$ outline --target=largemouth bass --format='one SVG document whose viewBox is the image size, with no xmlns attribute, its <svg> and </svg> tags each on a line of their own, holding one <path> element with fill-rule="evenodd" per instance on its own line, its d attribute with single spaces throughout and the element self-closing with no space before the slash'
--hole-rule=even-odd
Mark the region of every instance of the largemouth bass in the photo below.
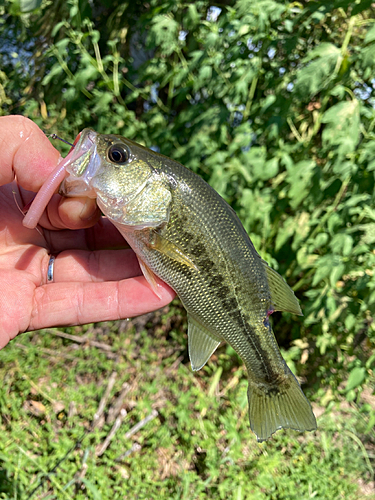
<svg viewBox="0 0 375 500">
<path fill-rule="evenodd" d="M 98 134 L 90 129 L 84 129 L 75 147 L 76 154 L 66 166 L 68 175 L 61 185 L 60 194 L 67 196 L 85 196 L 96 198 L 99 208 L 117 228 L 137 255 L 142 271 L 153 290 L 158 293 L 155 274 L 176 291 L 188 313 L 188 334 L 189 354 L 193 371 L 202 368 L 222 341 L 227 341 L 244 361 L 248 374 L 248 394 L 250 426 L 259 441 L 265 440 L 279 428 L 290 428 L 301 431 L 316 430 L 316 422 L 312 410 L 297 381 L 282 357 L 269 322 L 269 315 L 274 311 L 288 311 L 301 315 L 301 309 L 293 292 L 279 274 L 268 266 L 258 254 L 235 212 L 204 180 L 177 162 L 120 136 Z"/>
</svg>

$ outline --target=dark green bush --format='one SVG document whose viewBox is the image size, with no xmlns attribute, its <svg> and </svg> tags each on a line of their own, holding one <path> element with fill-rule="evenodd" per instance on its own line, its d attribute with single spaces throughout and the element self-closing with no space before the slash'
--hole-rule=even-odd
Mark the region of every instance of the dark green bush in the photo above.
<svg viewBox="0 0 375 500">
<path fill-rule="evenodd" d="M 351 400 L 358 398 L 364 386 L 374 387 L 375 299 L 375 113 L 374 109 L 375 27 L 370 1 L 292 2 L 265 0 L 218 1 L 214 4 L 204 0 L 191 3 L 156 0 L 141 2 L 71 0 L 46 3 L 35 0 L 5 1 L 0 28 L 2 42 L 0 82 L 1 113 L 25 113 L 47 131 L 58 132 L 69 140 L 86 125 L 102 132 L 123 134 L 176 159 L 201 175 L 235 208 L 262 256 L 285 277 L 300 298 L 305 317 L 297 318 L 287 314 L 275 318 L 275 330 L 281 344 L 293 347 L 286 355 L 310 381 L 328 384 Z"/>
</svg>

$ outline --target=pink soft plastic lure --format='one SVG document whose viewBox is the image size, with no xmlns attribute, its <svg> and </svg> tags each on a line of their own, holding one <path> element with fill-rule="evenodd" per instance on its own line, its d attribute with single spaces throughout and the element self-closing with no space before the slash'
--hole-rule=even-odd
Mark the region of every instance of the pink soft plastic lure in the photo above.
<svg viewBox="0 0 375 500">
<path fill-rule="evenodd" d="M 52 197 L 64 179 L 67 173 L 66 170 L 66 166 L 76 154 L 74 147 L 80 138 L 81 132 L 75 139 L 73 146 L 67 156 L 59 162 L 57 166 L 48 177 L 35 197 L 28 211 L 23 220 L 23 225 L 28 228 L 33 229 L 36 227 L 44 211 Z"/>
</svg>

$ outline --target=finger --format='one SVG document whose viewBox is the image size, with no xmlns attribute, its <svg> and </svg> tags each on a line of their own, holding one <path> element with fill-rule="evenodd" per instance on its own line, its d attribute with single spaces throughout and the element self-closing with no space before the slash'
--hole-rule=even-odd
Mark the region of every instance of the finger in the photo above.
<svg viewBox="0 0 375 500">
<path fill-rule="evenodd" d="M 35 123 L 27 118 L 20 116 L 15 115 L 0 117 L 0 185 L 9 184 L 16 175 L 18 183 L 24 188 L 36 192 L 40 187 L 50 172 L 56 167 L 60 154 L 52 145 L 48 139 Z"/>
<path fill-rule="evenodd" d="M 45 239 L 38 229 L 31 230 L 26 228 L 22 225 L 23 215 L 22 208 L 27 202 L 28 196 L 31 192 L 30 191 L 20 190 L 16 181 L 0 187 L 0 245 L 4 253 L 5 249 L 9 249 L 13 246 L 29 244 L 44 248 L 46 245 Z"/>
<path fill-rule="evenodd" d="M 15 182 L 4 186 L 0 186 L 0 211 L 3 215 L 3 221 L 8 228 L 6 232 L 2 231 L 3 227 L 0 227 L 0 244 L 6 238 L 8 246 L 10 243 L 10 235 L 12 243 L 18 244 L 22 244 L 26 241 L 31 244 L 47 248 L 50 253 L 58 253 L 65 250 L 72 249 L 92 250 L 111 249 L 117 249 L 128 248 L 128 245 L 123 237 L 115 227 L 108 219 L 101 217 L 94 226 L 84 229 L 78 229 L 73 231 L 68 229 L 58 231 L 38 228 L 31 230 L 22 226 L 22 212 L 21 208 L 27 201 L 31 192 L 23 190 L 19 190 L 19 186 Z M 52 229 L 52 224 L 48 226 Z M 45 215 L 45 220 L 48 220 Z"/>
<path fill-rule="evenodd" d="M 67 198 L 61 197 L 58 207 L 58 216 L 64 227 L 71 229 L 74 229 L 93 226 L 101 217 L 101 213 L 96 203 L 96 199 L 84 198 Z"/>
<path fill-rule="evenodd" d="M 55 259 L 53 265 L 53 279 L 54 283 L 72 282 L 91 282 L 116 281 L 142 275 L 138 262 L 137 257 L 131 249 L 123 250 L 108 250 L 91 252 L 79 250 L 62 252 Z M 50 255 L 46 255 L 42 262 L 41 276 L 45 284 L 47 281 L 47 274 L 50 261 Z"/>
<path fill-rule="evenodd" d="M 159 285 L 160 298 L 156 296 L 149 286 L 144 277 L 136 277 L 117 282 L 89 283 L 53 283 L 39 287 L 35 290 L 34 303 L 29 330 L 33 330 L 55 326 L 68 326 L 103 321 L 123 319 L 140 315 L 156 310 L 168 304 L 175 296 L 174 291 L 166 284 L 158 280 Z"/>
<path fill-rule="evenodd" d="M 52 231 L 44 230 L 43 233 L 45 239 L 50 253 L 59 253 L 65 250 L 75 249 L 92 251 L 96 250 L 113 249 L 119 249 L 128 248 L 128 244 L 112 223 L 107 218 L 102 218 L 92 227 L 76 231 L 68 230 Z"/>
<path fill-rule="evenodd" d="M 76 198 L 64 198 L 57 194 L 54 194 L 49 202 L 47 207 L 39 221 L 38 224 L 44 228 L 51 230 L 64 229 L 79 229 L 94 226 L 101 216 L 101 213 L 97 205 L 95 200 L 86 197 Z"/>
<path fill-rule="evenodd" d="M 60 154 L 52 145 L 47 137 L 34 122 L 25 117 L 16 115 L 0 117 L 0 186 L 11 183 L 16 178 L 19 185 L 26 190 L 34 192 L 38 191 L 52 170 L 56 167 Z M 55 228 L 77 228 L 88 227 L 94 224 L 100 215 L 93 201 L 88 205 L 86 199 L 80 199 L 71 205 L 65 198 L 62 202 L 60 197 L 57 204 L 49 208 L 48 212 Z"/>
</svg>

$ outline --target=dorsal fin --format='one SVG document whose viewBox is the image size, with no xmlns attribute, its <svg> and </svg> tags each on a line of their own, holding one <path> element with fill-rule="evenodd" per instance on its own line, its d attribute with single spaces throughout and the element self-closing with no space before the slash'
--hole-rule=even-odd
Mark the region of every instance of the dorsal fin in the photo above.
<svg viewBox="0 0 375 500">
<path fill-rule="evenodd" d="M 267 275 L 267 279 L 271 295 L 272 303 L 275 311 L 285 311 L 293 313 L 297 315 L 303 315 L 298 300 L 293 291 L 280 275 L 274 270 L 264 261 L 262 261 Z"/>
</svg>

